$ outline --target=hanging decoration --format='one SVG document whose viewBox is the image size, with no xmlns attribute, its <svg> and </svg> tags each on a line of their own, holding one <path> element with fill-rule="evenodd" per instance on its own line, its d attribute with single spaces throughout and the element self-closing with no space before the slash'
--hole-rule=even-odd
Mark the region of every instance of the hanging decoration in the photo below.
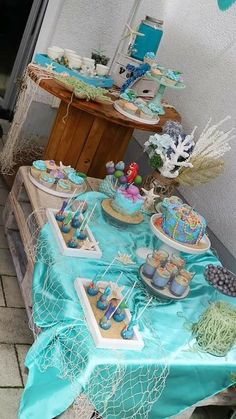
<svg viewBox="0 0 236 419">
<path fill-rule="evenodd" d="M 236 0 L 216 0 L 218 1 L 218 5 L 221 11 L 225 11 L 229 9 L 235 2 Z"/>
</svg>

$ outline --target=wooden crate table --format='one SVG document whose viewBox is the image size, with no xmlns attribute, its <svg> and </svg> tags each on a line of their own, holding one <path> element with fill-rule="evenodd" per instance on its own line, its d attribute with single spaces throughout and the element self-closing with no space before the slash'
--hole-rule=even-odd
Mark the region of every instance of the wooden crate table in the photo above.
<svg viewBox="0 0 236 419">
<path fill-rule="evenodd" d="M 65 164 L 70 165 L 80 171 L 99 178 L 103 178 L 105 174 L 105 163 L 110 160 L 118 161 L 123 159 L 129 142 L 131 140 L 134 129 L 152 132 L 161 132 L 163 124 L 168 120 L 181 122 L 181 117 L 173 107 L 165 107 L 166 114 L 160 117 L 160 121 L 154 125 L 150 125 L 135 121 L 124 116 L 115 110 L 113 106 L 72 98 L 72 94 L 60 86 L 52 79 L 39 79 L 39 72 L 35 69 L 30 68 L 29 76 L 43 89 L 60 99 L 61 103 L 48 142 L 43 159 L 53 159 L 57 161 L 61 161 Z"/>
<path fill-rule="evenodd" d="M 5 232 L 15 267 L 18 280 L 24 301 L 30 325 L 33 331 L 36 331 L 32 318 L 32 302 L 31 297 L 32 279 L 34 264 L 33 258 L 25 253 L 24 249 L 32 239 L 32 232 L 29 227 L 27 220 L 30 214 L 35 211 L 35 223 L 42 228 L 46 220 L 45 209 L 49 207 L 54 208 L 58 208 L 62 205 L 63 198 L 58 198 L 48 194 L 36 188 L 31 182 L 28 176 L 29 168 L 26 166 L 19 169 L 5 207 L 3 217 Z M 197 405 L 192 407 L 183 413 L 172 418 L 174 419 L 189 419 L 196 407 L 210 405 L 236 405 L 236 392 L 232 388 L 203 401 Z M 100 180 L 95 178 L 88 178 L 88 190 L 98 190 Z M 62 416 L 65 419 L 70 417 L 70 413 L 65 412 Z M 38 211 L 42 208 L 42 212 Z"/>
<path fill-rule="evenodd" d="M 30 180 L 28 174 L 30 167 L 22 166 L 18 171 L 12 188 L 9 194 L 3 214 L 4 227 L 10 250 L 13 260 L 19 284 L 22 294 L 30 324 L 33 329 L 32 310 L 32 301 L 31 292 L 34 263 L 33 257 L 24 250 L 32 241 L 32 235 L 35 230 L 31 231 L 30 226 L 27 222 L 28 217 L 34 212 L 34 220 L 35 227 L 42 228 L 46 221 L 45 208 L 60 208 L 64 199 L 49 194 L 35 187 Z M 87 178 L 88 190 L 97 190 L 100 180 L 93 178 Z"/>
</svg>

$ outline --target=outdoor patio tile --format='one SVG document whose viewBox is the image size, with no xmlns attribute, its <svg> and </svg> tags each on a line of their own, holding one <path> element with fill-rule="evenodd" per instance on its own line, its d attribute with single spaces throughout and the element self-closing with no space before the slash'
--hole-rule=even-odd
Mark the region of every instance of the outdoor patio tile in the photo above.
<svg viewBox="0 0 236 419">
<path fill-rule="evenodd" d="M 0 306 L 5 306 L 5 302 L 3 292 L 2 285 L 0 281 Z"/>
<path fill-rule="evenodd" d="M 0 248 L 8 248 L 8 245 L 6 237 L 4 233 L 4 227 L 2 226 L 0 226 Z"/>
<path fill-rule="evenodd" d="M 0 174 L 0 188 L 3 188 L 1 187 L 5 188 L 5 186 L 6 186 L 3 178 Z M 0 152 L 2 149 L 2 145 L 0 141 Z"/>
<path fill-rule="evenodd" d="M 28 325 L 28 321 L 26 313 L 24 309 L 14 308 L 0 307 L 0 342 L 7 343 L 18 343 L 31 344 L 33 341 L 33 337 Z"/>
<path fill-rule="evenodd" d="M 0 387 L 8 386 L 11 387 L 22 386 L 22 383 L 20 375 L 14 346 L 9 344 L 0 344 L 0 360 L 1 358 L 0 367 Z"/>
<path fill-rule="evenodd" d="M 0 275 L 4 275 L 15 276 L 16 274 L 12 259 L 10 252 L 8 249 L 0 249 Z"/>
<path fill-rule="evenodd" d="M 19 364 L 20 364 L 21 374 L 23 379 L 24 385 L 25 385 L 27 381 L 28 373 L 26 368 L 24 365 L 24 363 L 26 355 L 30 348 L 30 345 L 16 345 L 17 352 L 18 356 Z"/>
<path fill-rule="evenodd" d="M 0 205 L 1 205 L 5 206 L 6 200 L 9 193 L 9 190 L 4 187 L 0 187 Z"/>
<path fill-rule="evenodd" d="M 16 419 L 17 417 L 17 413 L 19 408 L 19 404 L 23 389 L 4 388 L 0 388 L 0 419 Z"/>
<path fill-rule="evenodd" d="M 24 303 L 21 294 L 17 279 L 16 277 L 6 276 L 2 276 L 3 287 L 6 300 L 6 303 L 8 307 L 14 307 L 16 308 L 20 307 L 24 307 Z"/>
<path fill-rule="evenodd" d="M 0 205 L 0 226 L 3 226 L 3 222 L 2 215 L 4 208 L 4 206 L 2 205 Z"/>
</svg>

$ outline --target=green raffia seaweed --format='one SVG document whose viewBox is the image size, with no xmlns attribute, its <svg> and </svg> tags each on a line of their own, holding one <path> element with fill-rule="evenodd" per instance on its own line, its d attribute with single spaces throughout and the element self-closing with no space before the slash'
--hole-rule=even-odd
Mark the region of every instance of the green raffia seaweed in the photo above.
<svg viewBox="0 0 236 419">
<path fill-rule="evenodd" d="M 86 96 L 86 100 L 92 100 L 100 99 L 108 101 L 110 101 L 110 99 L 107 95 L 108 91 L 106 89 L 90 85 L 72 76 L 65 77 L 58 75 L 54 77 L 57 80 L 72 88 L 73 88 L 73 90 L 79 94 L 82 94 Z"/>
<path fill-rule="evenodd" d="M 227 303 L 218 300 L 217 302 L 211 303 L 205 312 L 201 314 L 197 323 L 192 324 L 192 333 L 196 340 L 197 349 L 201 351 L 209 353 L 216 356 L 225 356 L 236 342 L 236 309 Z"/>
</svg>

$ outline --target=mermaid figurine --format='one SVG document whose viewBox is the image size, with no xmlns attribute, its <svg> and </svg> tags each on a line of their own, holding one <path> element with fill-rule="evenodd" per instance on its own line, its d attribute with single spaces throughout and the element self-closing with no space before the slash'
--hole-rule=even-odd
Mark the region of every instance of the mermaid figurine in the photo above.
<svg viewBox="0 0 236 419">
<path fill-rule="evenodd" d="M 109 297 L 111 293 L 111 289 L 108 285 L 103 293 L 98 300 L 96 305 L 98 309 L 102 310 L 106 310 L 108 306 L 109 302 L 108 301 L 108 297 Z"/>
<path fill-rule="evenodd" d="M 114 298 L 113 300 L 112 298 L 107 309 L 104 315 L 101 319 L 99 323 L 100 327 L 106 330 L 110 329 L 111 325 L 111 320 L 109 319 L 113 316 L 112 315 L 116 309 L 117 305 L 117 299 Z"/>
</svg>

